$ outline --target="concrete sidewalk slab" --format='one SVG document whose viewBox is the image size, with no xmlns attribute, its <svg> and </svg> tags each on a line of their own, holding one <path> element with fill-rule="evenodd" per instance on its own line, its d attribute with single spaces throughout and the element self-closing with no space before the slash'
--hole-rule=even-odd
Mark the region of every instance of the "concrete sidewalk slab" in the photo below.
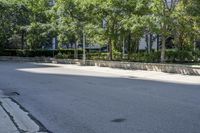
<svg viewBox="0 0 200 133">
<path fill-rule="evenodd" d="M 7 114 L 0 105 L 0 133 L 19 133 L 18 129 L 16 127 L 11 120 Z"/>
<path fill-rule="evenodd" d="M 5 99 L 1 99 L 2 105 L 9 114 L 11 116 L 12 116 L 13 121 L 14 121 L 20 130 L 27 132 L 34 133 L 39 131 L 40 129 L 40 128 L 29 116 L 28 112 L 26 112 L 20 108 L 20 106 L 15 103 L 10 99 L 8 98 L 3 98 Z"/>
<path fill-rule="evenodd" d="M 13 101 L 8 97 L 4 95 L 3 94 L 1 90 L 0 91 L 0 133 L 18 133 L 22 132 L 33 133 L 47 133 L 45 132 L 40 131 L 40 127 L 30 116 L 30 114 L 21 108 L 20 105 L 19 105 Z"/>
<path fill-rule="evenodd" d="M 5 110 L 4 109 L 2 105 L 2 100 L 4 97 L 1 90 L 0 91 L 0 133 L 19 133 L 18 129 L 16 127 Z"/>
</svg>

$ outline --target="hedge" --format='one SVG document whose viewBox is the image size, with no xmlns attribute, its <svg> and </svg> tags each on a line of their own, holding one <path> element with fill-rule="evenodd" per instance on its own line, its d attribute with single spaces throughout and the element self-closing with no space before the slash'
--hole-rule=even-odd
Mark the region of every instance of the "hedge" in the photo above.
<svg viewBox="0 0 200 133">
<path fill-rule="evenodd" d="M 0 51 L 0 56 L 12 56 L 27 57 L 53 57 L 59 53 L 69 55 L 68 57 L 71 58 L 75 57 L 74 56 L 74 51 L 73 49 L 63 50 L 22 50 L 10 49 L 6 49 L 8 50 L 4 50 Z M 78 55 L 79 53 L 79 57 L 81 57 L 80 55 L 82 54 L 82 50 L 79 49 L 80 50 L 77 50 Z"/>
<path fill-rule="evenodd" d="M 74 51 L 73 49 L 61 50 L 18 50 L 11 49 L 7 50 L 0 50 L 0 56 L 11 56 L 30 57 L 54 57 L 62 59 L 68 58 L 73 59 L 74 57 Z M 199 62 L 200 60 L 200 51 L 184 51 L 168 50 L 170 51 L 166 51 L 165 58 L 166 58 L 166 62 L 174 63 L 179 62 L 177 63 Z M 160 57 L 161 53 L 159 52 L 146 53 L 146 52 L 133 53 L 126 56 L 126 59 L 122 59 L 122 53 L 114 51 L 113 54 L 113 60 L 123 61 L 122 60 L 137 62 L 151 62 L 149 63 L 156 62 L 160 62 Z M 109 53 L 97 52 L 89 53 L 87 50 L 86 55 L 87 59 L 92 60 L 108 60 L 109 58 Z M 81 59 L 83 51 L 79 49 L 78 52 L 78 58 Z"/>
<path fill-rule="evenodd" d="M 165 55 L 166 61 L 166 62 L 173 63 L 182 63 L 199 62 L 200 60 L 200 51 L 166 51 Z M 123 60 L 137 62 L 157 63 L 160 62 L 160 58 L 161 54 L 160 52 L 151 52 L 153 53 L 142 52 L 129 54 L 127 58 L 127 55 L 125 59 L 122 59 L 122 54 L 118 52 L 119 53 L 115 52 L 114 54 L 113 52 L 113 60 L 121 61 Z M 87 59 L 94 60 L 108 60 L 109 53 L 90 53 L 88 54 L 87 55 Z"/>
</svg>

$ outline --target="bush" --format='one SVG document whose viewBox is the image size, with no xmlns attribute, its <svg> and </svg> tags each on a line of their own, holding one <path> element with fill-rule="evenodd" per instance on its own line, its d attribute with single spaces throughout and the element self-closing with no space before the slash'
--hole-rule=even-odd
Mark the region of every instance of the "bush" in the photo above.
<svg viewBox="0 0 200 133">
<path fill-rule="evenodd" d="M 93 60 L 108 60 L 108 55 L 110 54 L 106 53 L 103 53 L 99 52 L 97 53 L 88 53 L 86 57 L 88 58 L 86 59 Z"/>
<path fill-rule="evenodd" d="M 147 53 L 141 52 L 143 53 L 134 53 L 130 55 L 129 54 L 129 59 L 130 61 L 139 62 L 159 62 L 160 58 L 160 52 Z"/>
<path fill-rule="evenodd" d="M 73 49 L 61 50 L 22 50 L 8 49 L 6 50 L 0 50 L 0 56 L 11 56 L 30 57 L 53 57 L 61 59 L 65 59 L 68 58 L 73 59 L 74 57 L 74 51 Z M 184 51 L 168 50 L 165 55 L 166 59 L 166 62 L 176 63 L 179 62 L 183 63 L 186 62 L 199 62 L 200 60 L 200 51 Z M 140 52 L 138 53 L 133 53 L 129 55 L 129 61 L 140 62 L 146 62 L 155 63 L 160 62 L 160 57 L 161 53 L 159 52 L 145 53 L 147 52 Z M 109 54 L 110 53 L 98 52 L 88 53 L 88 50 L 86 53 L 86 58 L 90 60 L 108 60 Z M 113 60 L 122 60 L 122 55 L 120 52 L 114 51 L 113 52 Z M 78 50 L 78 58 L 81 59 L 82 59 L 82 55 L 83 51 L 82 50 Z"/>
<path fill-rule="evenodd" d="M 74 51 L 73 49 L 61 50 L 26 50 L 6 49 L 7 50 L 2 50 L 4 51 L 0 52 L 0 56 L 13 56 L 28 57 L 53 57 L 59 53 L 64 54 L 68 56 L 68 58 L 74 58 Z M 78 50 L 79 58 L 81 58 L 82 50 Z"/>
<path fill-rule="evenodd" d="M 60 59 L 66 59 L 70 57 L 67 55 L 67 54 L 59 52 L 56 56 L 55 54 L 55 58 Z"/>
<path fill-rule="evenodd" d="M 195 60 L 195 56 L 193 52 L 191 51 L 182 51 L 178 50 L 180 51 L 166 51 L 166 58 L 167 62 L 193 62 Z"/>
<path fill-rule="evenodd" d="M 194 56 L 194 61 L 196 62 L 200 61 L 200 51 L 199 50 L 197 51 L 193 51 L 193 53 L 192 53 Z"/>
<path fill-rule="evenodd" d="M 194 56 L 193 56 L 191 51 L 177 51 L 177 60 L 181 62 L 189 62 L 194 61 Z"/>
<path fill-rule="evenodd" d="M 178 55 L 178 53 L 174 51 L 167 51 L 166 50 L 165 57 L 168 63 L 169 62 L 175 62 Z"/>
<path fill-rule="evenodd" d="M 122 60 L 122 53 L 114 50 L 113 53 L 113 59 L 116 60 Z"/>
</svg>

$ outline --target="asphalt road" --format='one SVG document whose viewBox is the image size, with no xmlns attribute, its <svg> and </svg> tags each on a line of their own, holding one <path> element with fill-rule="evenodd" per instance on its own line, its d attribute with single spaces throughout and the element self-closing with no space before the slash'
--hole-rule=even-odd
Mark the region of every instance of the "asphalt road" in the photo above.
<svg viewBox="0 0 200 133">
<path fill-rule="evenodd" d="M 113 70 L 104 68 L 86 67 L 81 67 L 69 65 L 55 65 L 47 64 L 25 63 L 20 63 L 0 62 L 0 88 L 5 94 L 14 98 L 19 103 L 44 125 L 46 128 L 54 133 L 200 133 L 200 77 L 194 76 L 184 76 L 173 74 L 167 74 L 152 72 L 148 72 L 138 71 L 132 76 L 130 71 L 120 70 Z"/>
</svg>

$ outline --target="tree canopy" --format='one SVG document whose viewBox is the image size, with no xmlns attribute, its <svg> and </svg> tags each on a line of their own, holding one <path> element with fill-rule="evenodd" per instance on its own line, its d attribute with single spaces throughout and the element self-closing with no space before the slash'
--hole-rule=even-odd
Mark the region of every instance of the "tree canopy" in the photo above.
<svg viewBox="0 0 200 133">
<path fill-rule="evenodd" d="M 72 44 L 80 42 L 81 44 L 84 34 L 88 37 L 86 41 L 90 44 L 108 45 L 110 61 L 115 52 L 122 52 L 124 45 L 126 45 L 128 54 L 138 51 L 139 43 L 140 39 L 146 34 L 154 34 L 161 37 L 160 49 L 161 53 L 161 61 L 164 62 L 165 60 L 166 42 L 167 38 L 172 37 L 176 49 L 183 50 L 192 49 L 196 40 L 200 39 L 200 0 L 121 0 L 0 0 L 0 47 L 7 48 L 12 44 L 23 49 L 37 49 L 49 44 L 54 37 L 58 38 L 60 49 L 63 44 L 71 43 Z"/>
</svg>

